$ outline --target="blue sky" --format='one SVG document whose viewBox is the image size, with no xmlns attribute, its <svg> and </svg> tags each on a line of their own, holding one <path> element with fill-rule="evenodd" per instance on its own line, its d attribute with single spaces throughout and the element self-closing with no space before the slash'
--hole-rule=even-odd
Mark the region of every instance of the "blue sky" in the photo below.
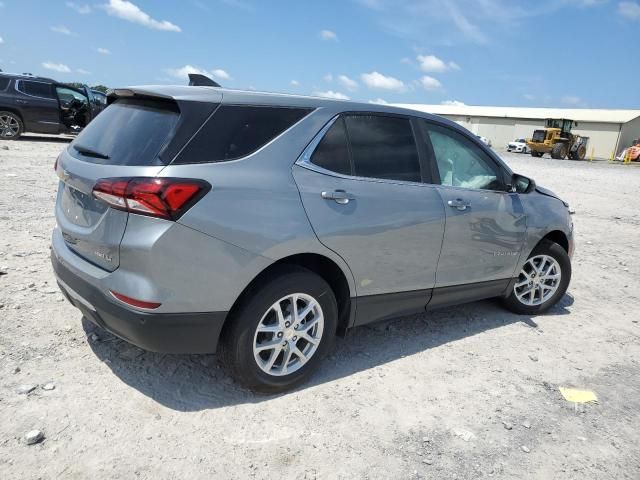
<svg viewBox="0 0 640 480">
<path fill-rule="evenodd" d="M 0 66 L 4 71 L 26 72 L 53 77 L 60 81 L 81 81 L 91 84 L 102 83 L 110 87 L 154 83 L 186 83 L 185 71 L 203 71 L 215 77 L 223 86 L 330 96 L 365 101 L 416 103 L 462 102 L 472 105 L 492 105 L 625 108 L 640 108 L 640 0 L 317 0 L 313 1 L 203 0 L 160 1 L 142 0 L 55 1 L 51 0 L 0 0 Z"/>
</svg>

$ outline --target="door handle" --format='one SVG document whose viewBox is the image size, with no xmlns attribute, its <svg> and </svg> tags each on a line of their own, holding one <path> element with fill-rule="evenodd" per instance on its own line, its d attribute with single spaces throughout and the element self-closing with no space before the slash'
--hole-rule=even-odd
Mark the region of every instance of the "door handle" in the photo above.
<svg viewBox="0 0 640 480">
<path fill-rule="evenodd" d="M 339 204 L 348 204 L 350 200 L 354 200 L 354 196 L 343 190 L 335 190 L 331 192 L 323 191 L 321 194 L 322 198 L 326 200 L 333 200 Z"/>
<path fill-rule="evenodd" d="M 472 205 L 471 204 L 471 203 L 462 199 L 459 198 L 454 200 L 449 200 L 447 203 L 449 207 L 455 208 L 460 211 L 464 211 L 465 210 Z"/>
<path fill-rule="evenodd" d="M 16 99 L 16 103 L 21 104 L 28 104 L 28 101 L 19 99 Z"/>
</svg>

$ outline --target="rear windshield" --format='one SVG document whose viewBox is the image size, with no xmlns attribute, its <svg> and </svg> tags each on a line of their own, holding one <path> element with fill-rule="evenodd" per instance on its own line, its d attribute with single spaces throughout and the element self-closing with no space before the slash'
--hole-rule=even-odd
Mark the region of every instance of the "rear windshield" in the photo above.
<svg viewBox="0 0 640 480">
<path fill-rule="evenodd" d="M 222 105 L 204 125 L 193 140 L 182 151 L 174 163 L 190 163 L 221 162 L 245 157 L 259 149 L 296 123 L 309 113 L 312 109 L 273 106 Z"/>
<path fill-rule="evenodd" d="M 172 137 L 179 118 L 178 106 L 169 102 L 162 102 L 119 100 L 108 107 L 95 118 L 79 135 L 69 148 L 69 153 L 76 158 L 94 163 L 118 165 L 158 165 L 162 164 L 158 154 Z"/>
</svg>

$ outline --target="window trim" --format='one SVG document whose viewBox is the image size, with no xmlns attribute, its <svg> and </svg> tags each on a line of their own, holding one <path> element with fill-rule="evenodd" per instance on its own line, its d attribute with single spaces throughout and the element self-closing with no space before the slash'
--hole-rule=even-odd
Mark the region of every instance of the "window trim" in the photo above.
<svg viewBox="0 0 640 480">
<path fill-rule="evenodd" d="M 431 185 L 432 175 L 429 165 L 428 158 L 418 142 L 417 132 L 413 121 L 418 117 L 387 112 L 365 111 L 345 111 L 337 114 L 328 121 L 313 138 L 296 161 L 294 164 L 325 175 L 348 180 L 355 180 L 406 185 Z M 354 175 L 348 175 L 329 170 L 312 163 L 311 159 L 313 154 L 320 143 L 324 138 L 326 134 L 339 119 L 349 116 L 372 116 L 401 118 L 409 121 L 418 156 L 418 162 L 421 181 L 407 181 L 381 178 L 377 177 L 366 177 Z M 345 122 L 345 130 L 349 152 L 349 157 L 352 174 L 355 170 L 351 150 L 351 144 L 347 127 Z"/>
<path fill-rule="evenodd" d="M 58 98 L 43 97 L 35 95 L 29 94 L 19 89 L 22 82 L 26 81 L 48 85 L 51 89 L 53 94 L 53 84 L 46 82 L 36 80 L 20 79 L 16 79 L 14 83 L 14 89 L 21 94 L 33 98 L 37 98 L 43 100 L 56 101 L 54 102 L 58 103 Z"/>
<path fill-rule="evenodd" d="M 434 125 L 447 131 L 456 133 L 469 141 L 479 147 L 497 171 L 498 176 L 503 185 L 501 190 L 484 189 L 480 189 L 457 186 L 443 185 L 441 180 L 434 149 L 430 138 L 424 140 L 428 147 L 428 159 L 434 182 L 434 185 L 445 188 L 449 188 L 458 189 L 463 191 L 503 193 L 507 194 L 514 193 L 507 190 L 508 183 L 508 173 L 502 164 L 495 159 L 491 152 L 487 151 L 488 148 L 478 139 L 462 131 L 459 131 L 443 123 L 424 118 L 419 118 L 420 121 L 424 122 L 427 126 Z"/>
</svg>

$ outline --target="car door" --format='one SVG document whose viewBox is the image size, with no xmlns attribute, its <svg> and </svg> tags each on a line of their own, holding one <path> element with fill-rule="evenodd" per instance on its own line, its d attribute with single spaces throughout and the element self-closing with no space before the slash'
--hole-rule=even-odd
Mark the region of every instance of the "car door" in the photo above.
<svg viewBox="0 0 640 480">
<path fill-rule="evenodd" d="M 15 98 L 16 107 L 21 111 L 25 125 L 25 130 L 29 132 L 40 133 L 55 134 L 59 133 L 60 125 L 60 120 L 57 100 L 54 95 L 52 84 L 45 82 L 32 80 L 18 79 L 16 83 L 17 94 Z"/>
<path fill-rule="evenodd" d="M 485 150 L 477 141 L 450 127 L 424 120 L 420 122 L 423 139 L 431 153 L 433 174 L 439 184 L 438 190 L 442 198 L 445 210 L 446 221 L 443 245 L 437 269 L 436 287 L 431 305 L 467 300 L 471 297 L 480 298 L 500 294 L 507 286 L 513 275 L 524 242 L 526 230 L 526 217 L 518 194 L 507 191 L 504 169 Z"/>
<path fill-rule="evenodd" d="M 319 240 L 343 258 L 350 267 L 356 281 L 357 299 L 356 324 L 361 324 L 395 314 L 424 310 L 435 282 L 436 268 L 444 231 L 444 208 L 435 186 L 424 183 L 411 120 L 405 117 L 370 114 L 348 114 L 335 119 L 321 131 L 293 168 L 294 177 L 300 191 L 304 207 Z"/>
</svg>

